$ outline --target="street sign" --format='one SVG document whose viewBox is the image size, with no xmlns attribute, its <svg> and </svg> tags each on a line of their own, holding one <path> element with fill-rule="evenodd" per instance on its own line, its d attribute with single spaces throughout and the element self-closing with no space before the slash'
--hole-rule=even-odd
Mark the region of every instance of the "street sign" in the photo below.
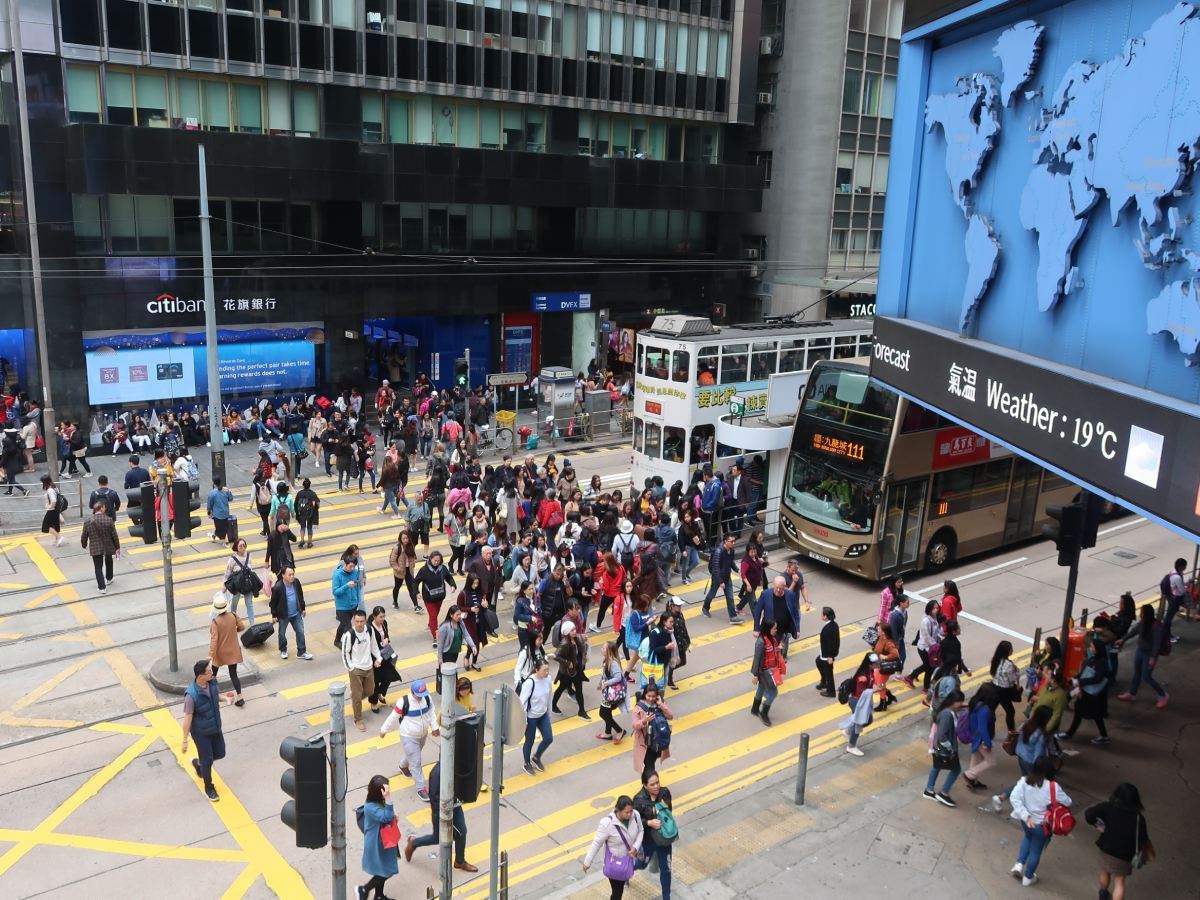
<svg viewBox="0 0 1200 900">
<path fill-rule="evenodd" d="M 735 416 L 744 416 L 746 407 L 746 397 L 739 395 L 735 395 L 730 399 L 729 406 L 730 415 Z"/>
<path fill-rule="evenodd" d="M 432 380 L 436 383 L 440 378 L 440 352 L 431 353 L 431 374 Z"/>
<path fill-rule="evenodd" d="M 528 373 L 522 372 L 506 372 L 504 373 L 492 373 L 487 375 L 487 383 L 489 387 L 502 387 L 523 386 L 527 383 L 528 377 Z"/>
</svg>

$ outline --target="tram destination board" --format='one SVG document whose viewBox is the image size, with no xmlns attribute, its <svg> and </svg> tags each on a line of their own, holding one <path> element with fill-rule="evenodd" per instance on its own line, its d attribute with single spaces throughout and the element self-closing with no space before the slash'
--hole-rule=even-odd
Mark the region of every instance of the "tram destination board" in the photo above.
<svg viewBox="0 0 1200 900">
<path fill-rule="evenodd" d="M 489 387 L 503 387 L 524 386 L 528 380 L 528 374 L 524 372 L 507 372 L 503 373 L 492 373 L 487 375 L 487 383 Z"/>
</svg>

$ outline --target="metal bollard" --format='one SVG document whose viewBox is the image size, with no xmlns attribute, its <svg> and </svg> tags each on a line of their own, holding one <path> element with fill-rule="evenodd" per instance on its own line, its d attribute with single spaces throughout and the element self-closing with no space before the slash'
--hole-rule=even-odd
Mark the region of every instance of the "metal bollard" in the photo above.
<svg viewBox="0 0 1200 900">
<path fill-rule="evenodd" d="M 500 877 L 499 900 L 508 900 L 509 896 L 509 860 L 507 851 L 501 851 L 500 856 Z"/>
<path fill-rule="evenodd" d="M 1081 615 L 1080 624 L 1082 628 L 1087 629 L 1088 627 L 1088 615 L 1089 611 L 1087 608 L 1083 608 Z"/>
<path fill-rule="evenodd" d="M 1036 657 L 1040 650 L 1042 634 L 1042 627 L 1036 628 L 1031 652 L 1031 657 Z"/>
<path fill-rule="evenodd" d="M 800 740 L 798 767 L 794 803 L 799 806 L 803 806 L 805 802 L 805 793 L 810 737 L 808 733 L 801 733 Z"/>
<path fill-rule="evenodd" d="M 432 886 L 427 886 L 426 891 L 426 900 L 435 900 L 436 896 L 436 889 Z"/>
</svg>

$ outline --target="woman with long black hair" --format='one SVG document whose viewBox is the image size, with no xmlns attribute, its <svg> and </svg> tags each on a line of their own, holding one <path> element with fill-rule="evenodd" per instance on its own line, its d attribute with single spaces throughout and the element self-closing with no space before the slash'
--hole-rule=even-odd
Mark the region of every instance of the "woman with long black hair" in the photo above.
<svg viewBox="0 0 1200 900">
<path fill-rule="evenodd" d="M 990 663 L 991 680 L 997 689 L 996 694 L 999 705 L 1005 709 L 1006 725 L 1009 732 L 1016 731 L 1014 701 L 1020 700 L 1019 671 L 1011 659 L 1013 647 L 1010 641 L 1003 640 L 998 643 Z"/>
</svg>

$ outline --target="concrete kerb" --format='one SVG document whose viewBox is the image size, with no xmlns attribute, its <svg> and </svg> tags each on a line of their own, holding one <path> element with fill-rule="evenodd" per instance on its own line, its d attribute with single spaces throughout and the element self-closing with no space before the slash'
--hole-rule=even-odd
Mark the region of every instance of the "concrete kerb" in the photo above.
<svg viewBox="0 0 1200 900">
<path fill-rule="evenodd" d="M 157 689 L 165 693 L 182 696 L 193 680 L 193 663 L 200 658 L 198 651 L 190 654 L 181 654 L 178 672 L 171 672 L 169 666 L 169 658 L 165 656 L 155 659 L 146 674 L 149 681 Z M 238 676 L 244 687 L 260 683 L 261 675 L 257 666 L 246 656 L 238 665 Z"/>
</svg>

